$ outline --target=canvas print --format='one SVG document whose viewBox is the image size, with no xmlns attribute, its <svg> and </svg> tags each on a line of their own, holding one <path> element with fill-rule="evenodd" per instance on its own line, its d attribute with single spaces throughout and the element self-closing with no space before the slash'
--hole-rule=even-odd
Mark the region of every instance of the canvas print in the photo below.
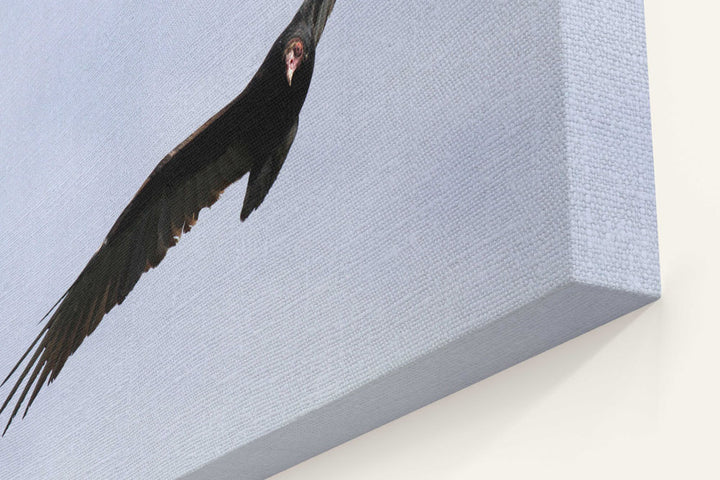
<svg viewBox="0 0 720 480">
<path fill-rule="evenodd" d="M 544 351 L 656 299 L 660 293 L 642 0 L 473 1 L 184 0 L 180 3 L 98 0 L 91 2 L 16 3 L 0 9 L 0 333 L 0 478 L 104 478 L 263 479 Z"/>
</svg>

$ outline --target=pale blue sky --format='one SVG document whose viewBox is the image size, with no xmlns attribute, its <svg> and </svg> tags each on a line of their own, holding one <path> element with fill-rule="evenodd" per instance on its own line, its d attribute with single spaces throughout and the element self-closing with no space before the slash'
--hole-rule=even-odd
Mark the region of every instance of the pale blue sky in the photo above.
<svg viewBox="0 0 720 480">
<path fill-rule="evenodd" d="M 552 209 L 524 210 L 526 205 L 552 204 L 564 179 L 557 159 L 561 139 L 547 134 L 559 129 L 559 70 L 550 65 L 556 32 L 542 30 L 550 7 L 532 2 L 521 8 L 495 1 L 453 2 L 453 9 L 440 9 L 437 2 L 342 2 L 338 1 L 319 46 L 313 82 L 301 117 L 298 135 L 277 181 L 262 206 L 243 225 L 239 221 L 245 179 L 229 189 L 211 211 L 203 210 L 196 228 L 171 250 L 158 268 L 143 276 L 123 305 L 116 307 L 68 362 L 55 384 L 43 390 L 25 421 L 15 423 L 0 445 L 0 462 L 12 478 L 28 478 L 34 469 L 50 469 L 60 479 L 79 469 L 104 478 L 169 478 L 211 459 L 245 439 L 252 438 L 338 392 L 354 387 L 390 364 L 406 361 L 415 347 L 434 344 L 508 309 L 548 285 L 530 280 L 559 278 L 566 260 L 549 253 L 564 239 Z M 0 204 L 4 208 L 0 220 L 0 373 L 8 370 L 39 330 L 37 322 L 76 277 L 143 180 L 164 155 L 241 91 L 300 1 L 243 2 L 215 0 L 209 3 L 85 2 L 40 7 L 18 2 L 0 13 Z M 540 265 L 523 263 L 538 252 L 548 261 Z"/>
</svg>

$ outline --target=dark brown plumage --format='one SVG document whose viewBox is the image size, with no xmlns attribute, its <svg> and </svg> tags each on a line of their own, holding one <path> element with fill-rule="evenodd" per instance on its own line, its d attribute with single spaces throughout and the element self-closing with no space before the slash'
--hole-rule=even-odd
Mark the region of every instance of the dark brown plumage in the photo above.
<svg viewBox="0 0 720 480">
<path fill-rule="evenodd" d="M 27 398 L 24 416 L 45 382 L 50 383 L 55 379 L 69 357 L 95 329 L 105 314 L 125 299 L 142 274 L 160 263 L 169 248 L 175 245 L 183 232 L 188 232 L 197 220 L 200 210 L 213 204 L 225 188 L 249 172 L 249 179 L 240 217 L 242 221 L 261 204 L 276 178 L 294 139 L 298 124 L 298 117 L 308 91 L 313 71 L 315 49 L 336 0 L 305 0 L 292 21 L 274 43 L 262 65 L 242 93 L 171 152 L 157 165 L 117 220 L 99 248 L 75 281 L 43 319 L 50 317 L 44 327 L 1 385 L 11 378 L 30 354 L 29 359 L 0 409 L 1 414 L 16 393 L 20 393 L 3 435 Z"/>
</svg>

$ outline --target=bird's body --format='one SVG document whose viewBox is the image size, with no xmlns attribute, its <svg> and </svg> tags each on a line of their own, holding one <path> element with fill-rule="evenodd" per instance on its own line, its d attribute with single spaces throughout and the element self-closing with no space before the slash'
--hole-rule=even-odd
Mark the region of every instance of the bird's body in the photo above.
<svg viewBox="0 0 720 480">
<path fill-rule="evenodd" d="M 299 115 L 307 94 L 313 72 L 315 49 L 335 0 L 305 0 L 292 21 L 274 43 L 260 68 L 242 93 L 160 161 L 116 221 L 99 248 L 75 281 L 48 314 L 49 318 L 38 336 L 6 378 L 3 385 L 33 353 L 0 409 L 1 414 L 16 393 L 20 395 L 6 427 L 6 431 L 34 384 L 25 411 L 29 408 L 43 384 L 54 380 L 68 358 L 93 331 L 107 312 L 125 299 L 144 272 L 158 265 L 170 247 L 176 244 L 183 232 L 188 232 L 197 220 L 200 210 L 213 204 L 227 186 L 249 173 L 248 185 L 240 216 L 242 221 L 262 203 L 279 172 L 295 137 Z"/>
</svg>

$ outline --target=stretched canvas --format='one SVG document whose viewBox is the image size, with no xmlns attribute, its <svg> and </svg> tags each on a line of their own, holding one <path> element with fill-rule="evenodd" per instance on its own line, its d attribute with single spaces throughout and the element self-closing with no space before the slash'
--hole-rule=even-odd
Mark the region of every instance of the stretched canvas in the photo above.
<svg viewBox="0 0 720 480">
<path fill-rule="evenodd" d="M 274 184 L 258 209 L 240 222 L 248 175 L 228 188 L 156 267 L 145 273 L 121 305 L 114 308 L 68 360 L 57 380 L 40 392 L 24 420 L 20 411 L 0 443 L 1 478 L 261 479 L 653 301 L 660 293 L 643 10 L 642 0 L 469 1 L 338 2 L 331 13 L 316 52 L 313 75 L 292 147 Z M 8 6 L 0 19 L 0 201 L 4 213 L 0 219 L 0 374 L 8 373 L 43 327 L 38 322 L 78 276 L 157 162 L 243 91 L 302 2 L 297 0 L 183 2 L 176 5 L 102 1 Z M 11 384 L 0 389 L 3 401 Z"/>
</svg>

